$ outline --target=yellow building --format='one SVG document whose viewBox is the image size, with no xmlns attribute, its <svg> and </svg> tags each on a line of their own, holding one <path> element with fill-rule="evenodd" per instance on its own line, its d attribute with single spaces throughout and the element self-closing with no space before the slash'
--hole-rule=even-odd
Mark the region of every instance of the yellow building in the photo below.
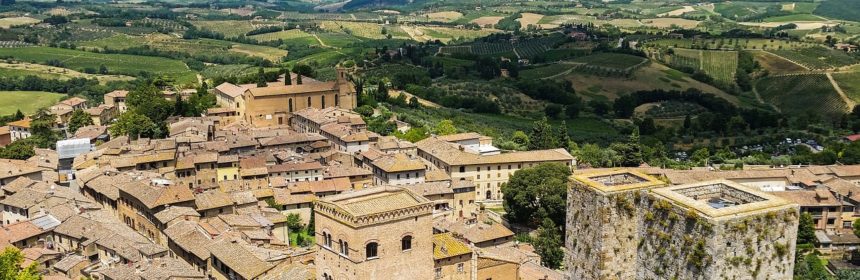
<svg viewBox="0 0 860 280">
<path fill-rule="evenodd" d="M 353 84 L 348 81 L 346 68 L 337 67 L 337 80 L 329 82 L 322 82 L 302 77 L 303 83 L 299 85 L 296 81 L 291 85 L 270 86 L 245 89 L 243 94 L 244 108 L 240 108 L 237 103 L 237 110 L 244 120 L 258 127 L 289 124 L 289 119 L 293 112 L 309 107 L 318 108 L 336 107 L 347 109 L 354 109 L 357 103 L 357 96 Z"/>
<path fill-rule="evenodd" d="M 467 280 L 472 279 L 472 252 L 466 244 L 458 240 L 450 233 L 441 233 L 433 235 L 434 279 L 451 280 Z"/>
</svg>

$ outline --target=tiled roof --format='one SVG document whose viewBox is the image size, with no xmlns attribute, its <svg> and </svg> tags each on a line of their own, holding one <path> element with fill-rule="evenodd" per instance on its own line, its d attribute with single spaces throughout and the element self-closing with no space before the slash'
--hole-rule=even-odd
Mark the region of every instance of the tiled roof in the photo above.
<svg viewBox="0 0 860 280">
<path fill-rule="evenodd" d="M 353 217 L 358 217 L 368 215 L 393 211 L 407 208 L 420 206 L 426 204 L 431 204 L 431 202 L 425 198 L 406 189 L 397 187 L 375 187 L 357 191 L 326 197 L 318 202 L 321 203 L 335 205 Z"/>
<path fill-rule="evenodd" d="M 288 163 L 280 164 L 276 165 L 268 166 L 268 173 L 290 172 L 293 171 L 318 170 L 324 169 L 323 167 L 317 160 L 312 162 Z"/>
<path fill-rule="evenodd" d="M 45 231 L 32 223 L 27 221 L 20 222 L 4 226 L 0 230 L 0 244 L 9 243 L 13 243 L 28 239 L 29 238 L 37 236 Z"/>
<path fill-rule="evenodd" d="M 499 223 L 494 222 L 490 223 L 479 222 L 471 224 L 467 224 L 463 221 L 451 221 L 444 219 L 438 219 L 434 221 L 434 227 L 445 231 L 449 231 L 459 236 L 472 243 L 478 243 L 513 236 L 514 234 L 510 229 Z"/>
<path fill-rule="evenodd" d="M 234 98 L 240 96 L 244 93 L 245 89 L 239 86 L 229 83 L 225 82 L 215 87 L 215 91 L 216 90 Z"/>
<path fill-rule="evenodd" d="M 472 252 L 466 244 L 460 241 L 453 237 L 452 233 L 442 233 L 438 234 L 433 234 L 433 254 L 434 260 L 438 260 L 468 254 Z"/>
<path fill-rule="evenodd" d="M 153 209 L 159 206 L 195 200 L 194 195 L 187 187 L 177 185 L 161 186 L 152 186 L 145 184 L 137 184 L 133 186 L 129 185 L 123 185 L 119 186 L 120 190 L 127 193 L 141 201 L 144 205 L 150 209 Z"/>
<path fill-rule="evenodd" d="M 307 190 L 313 193 L 340 192 L 348 190 L 352 188 L 352 186 L 348 178 L 341 177 L 339 178 L 326 179 L 318 181 L 302 181 L 293 183 L 289 185 L 289 189 L 294 190 Z M 300 192 L 298 191 L 292 191 L 295 192 Z"/>
<path fill-rule="evenodd" d="M 213 243 L 207 247 L 213 256 L 245 279 L 253 279 L 269 270 L 273 268 L 277 263 L 261 259 L 255 254 L 250 251 L 251 246 L 246 244 L 242 241 L 236 240 L 222 239 Z"/>
<path fill-rule="evenodd" d="M 794 203 L 796 203 L 802 207 L 819 206 L 841 206 L 840 202 L 833 194 L 826 190 L 821 191 L 809 190 L 804 190 L 800 191 L 787 191 L 769 192 L 772 194 Z"/>
<path fill-rule="evenodd" d="M 201 215 L 193 208 L 189 207 L 175 206 L 167 207 L 163 210 L 159 212 L 154 214 L 155 218 L 159 220 L 162 224 L 166 224 L 171 221 L 177 218 L 187 216 L 191 216 L 198 217 Z"/>
<path fill-rule="evenodd" d="M 497 164 L 523 162 L 570 161 L 574 159 L 565 149 L 556 149 L 527 151 L 503 153 L 494 155 L 487 155 L 483 156 L 467 152 L 460 149 L 462 146 L 444 141 L 436 137 L 431 137 L 415 143 L 421 151 L 432 155 L 448 165 Z"/>
<path fill-rule="evenodd" d="M 414 156 L 407 155 L 402 153 L 395 153 L 382 156 L 372 162 L 371 164 L 388 173 L 402 172 L 419 170 L 423 170 L 427 167 L 422 160 Z"/>
<path fill-rule="evenodd" d="M 128 93 L 128 91 L 126 90 L 116 90 L 105 94 L 105 96 L 112 97 L 126 97 Z"/>
<path fill-rule="evenodd" d="M 191 221 L 181 221 L 172 225 L 164 230 L 165 235 L 172 241 L 184 250 L 190 252 L 202 260 L 207 260 L 209 257 L 209 252 L 207 248 L 213 241 L 202 228 L 198 229 L 198 223 Z"/>
<path fill-rule="evenodd" d="M 336 90 L 336 86 L 334 82 L 317 82 L 315 83 L 304 83 L 300 85 L 295 84 L 291 85 L 270 86 L 247 89 L 246 92 L 256 97 L 269 96 L 283 95 L 307 93 L 317 92 L 332 91 Z"/>
<path fill-rule="evenodd" d="M 72 97 L 70 98 L 62 101 L 59 103 L 70 106 L 75 106 L 86 102 L 86 100 L 82 98 L 78 97 Z"/>
<path fill-rule="evenodd" d="M 203 210 L 214 209 L 229 206 L 234 204 L 232 197 L 228 194 L 218 190 L 208 191 L 209 192 L 200 193 L 195 195 L 195 202 L 197 210 Z"/>
</svg>

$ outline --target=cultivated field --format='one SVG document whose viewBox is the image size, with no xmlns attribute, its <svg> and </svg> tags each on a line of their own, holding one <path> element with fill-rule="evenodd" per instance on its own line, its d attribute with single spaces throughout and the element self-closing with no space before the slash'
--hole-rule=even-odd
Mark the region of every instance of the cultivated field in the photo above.
<svg viewBox="0 0 860 280">
<path fill-rule="evenodd" d="M 450 22 L 456 20 L 461 17 L 463 16 L 463 14 L 459 12 L 453 11 L 445 11 L 441 12 L 437 12 L 425 14 L 424 16 L 428 18 L 429 20 L 433 21 Z"/>
<path fill-rule="evenodd" d="M 729 38 L 727 39 L 662 39 L 651 41 L 644 44 L 648 47 L 658 47 L 665 48 L 669 47 L 680 48 L 704 49 L 753 50 L 797 49 L 817 46 L 817 44 L 804 42 L 789 41 L 774 39 L 760 39 L 738 38 Z"/>
<path fill-rule="evenodd" d="M 531 69 L 525 70 L 519 72 L 519 77 L 523 79 L 530 79 L 528 80 L 541 79 L 551 77 L 565 72 L 570 70 L 577 66 L 577 64 L 563 63 L 556 63 L 548 65 Z"/>
<path fill-rule="evenodd" d="M 493 26 L 499 22 L 500 20 L 504 18 L 505 17 L 499 16 L 484 16 L 486 17 L 482 17 L 472 20 L 471 22 L 483 27 L 488 26 Z"/>
<path fill-rule="evenodd" d="M 0 28 L 8 29 L 9 28 L 13 26 L 32 24 L 34 24 L 40 22 L 40 20 L 34 18 L 26 17 L 10 17 L 6 18 L 0 18 Z"/>
<path fill-rule="evenodd" d="M 276 63 L 281 61 L 283 57 L 287 56 L 288 51 L 276 48 L 265 46 L 254 45 L 246 44 L 235 44 L 228 50 L 235 52 L 263 58 Z"/>
<path fill-rule="evenodd" d="M 14 114 L 17 110 L 21 110 L 24 114 L 31 114 L 36 112 L 40 108 L 48 107 L 57 103 L 65 94 L 39 91 L 0 91 L 0 115 L 5 115 Z"/>
<path fill-rule="evenodd" d="M 765 102 L 773 105 L 780 109 L 783 113 L 793 114 L 797 115 L 811 113 L 822 115 L 826 117 L 835 118 L 847 112 L 847 105 L 840 97 L 833 87 L 826 75 L 822 74 L 807 74 L 805 75 L 775 76 L 763 78 L 757 82 L 756 89 Z"/>
<path fill-rule="evenodd" d="M 762 68 L 773 74 L 782 74 L 786 73 L 806 71 L 807 69 L 795 63 L 768 52 L 762 51 L 755 51 L 751 52 L 756 60 Z"/>
<path fill-rule="evenodd" d="M 642 23 L 649 26 L 659 28 L 669 28 L 678 27 L 683 28 L 690 29 L 694 28 L 699 25 L 700 21 L 684 19 L 680 18 L 656 18 L 654 19 L 645 19 L 641 20 Z"/>
<path fill-rule="evenodd" d="M 287 30 L 269 33 L 260 34 L 256 35 L 249 36 L 249 38 L 254 39 L 258 41 L 264 42 L 280 40 L 284 40 L 284 41 L 296 39 L 312 37 L 313 36 L 301 30 L 295 29 L 290 29 L 292 30 Z"/>
<path fill-rule="evenodd" d="M 814 48 L 809 48 L 793 50 L 780 50 L 770 51 L 775 54 L 811 69 L 827 69 L 840 67 L 857 64 L 858 60 L 852 56 L 845 53 L 846 52 L 826 48 L 824 47 L 812 47 Z"/>
<path fill-rule="evenodd" d="M 101 83 L 105 83 L 111 81 L 131 80 L 135 78 L 121 75 L 107 75 L 89 74 L 76 71 L 69 69 L 45 65 L 28 63 L 10 63 L 0 62 L 0 75 L 8 77 L 15 76 L 22 77 L 31 75 L 47 79 L 53 79 L 66 80 L 74 78 L 98 79 Z"/>
<path fill-rule="evenodd" d="M 738 52 L 733 51 L 702 50 L 674 48 L 674 54 L 669 61 L 672 66 L 688 67 L 702 71 L 719 82 L 727 84 L 733 84 L 738 63 Z"/>
<path fill-rule="evenodd" d="M 185 64 L 181 61 L 158 57 L 117 54 L 104 54 L 58 48 L 42 47 L 28 47 L 26 48 L 12 48 L 0 49 L 0 56 L 8 56 L 20 61 L 36 62 L 42 64 L 52 60 L 58 61 L 69 68 L 81 71 L 86 68 L 98 69 L 102 65 L 106 66 L 111 73 L 115 73 L 133 76 L 139 75 L 141 71 L 149 72 L 160 75 L 168 75 L 175 78 L 180 83 L 196 82 L 196 77 L 193 71 L 189 70 Z"/>
<path fill-rule="evenodd" d="M 593 55 L 586 56 L 573 59 L 572 61 L 600 67 L 619 69 L 626 69 L 640 64 L 646 60 L 645 58 L 631 55 L 611 53 L 601 53 Z"/>
<path fill-rule="evenodd" d="M 838 73 L 832 74 L 833 78 L 836 80 L 838 85 L 849 98 L 855 102 L 860 103 L 860 72 L 852 72 L 848 73 Z"/>
</svg>

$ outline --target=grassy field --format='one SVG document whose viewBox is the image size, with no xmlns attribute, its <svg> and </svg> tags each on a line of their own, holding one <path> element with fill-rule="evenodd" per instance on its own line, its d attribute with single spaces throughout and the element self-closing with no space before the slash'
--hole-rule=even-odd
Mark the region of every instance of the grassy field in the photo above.
<svg viewBox="0 0 860 280">
<path fill-rule="evenodd" d="M 352 44 L 357 42 L 361 42 L 361 39 L 351 35 L 340 33 L 331 33 L 328 32 L 316 34 L 322 42 L 329 46 L 337 47 L 341 48 L 346 47 Z"/>
<path fill-rule="evenodd" d="M 65 94 L 39 91 L 0 91 L 0 115 L 5 115 L 12 114 L 19 110 L 26 114 L 30 114 L 35 113 L 37 109 L 50 106 L 56 104 Z"/>
<path fill-rule="evenodd" d="M 41 21 L 39 20 L 34 18 L 28 17 L 10 17 L 6 18 L 0 18 L 0 28 L 8 29 L 9 28 L 13 26 L 32 24 L 38 23 Z"/>
<path fill-rule="evenodd" d="M 249 38 L 257 40 L 262 42 L 275 41 L 279 39 L 284 40 L 288 40 L 300 38 L 307 38 L 313 36 L 301 30 L 295 29 L 290 29 L 292 30 L 287 30 L 269 33 L 260 34 L 251 36 Z"/>
<path fill-rule="evenodd" d="M 769 22 L 784 22 L 805 21 L 819 21 L 824 20 L 820 17 L 809 14 L 794 14 L 792 15 L 781 16 L 771 17 L 766 18 L 762 21 Z"/>
<path fill-rule="evenodd" d="M 729 38 L 727 38 L 729 39 L 662 39 L 649 42 L 644 45 L 647 47 L 667 48 L 672 47 L 676 48 L 707 49 L 754 50 L 762 50 L 795 49 L 808 48 L 816 46 L 818 44 L 803 42 L 768 39 Z"/>
<path fill-rule="evenodd" d="M 406 39 L 410 38 L 408 34 L 395 25 L 384 26 L 376 23 L 360 22 L 334 21 L 323 21 L 319 24 L 322 29 L 330 32 L 343 33 L 355 36 L 372 39 L 382 39 L 386 38 L 386 35 L 390 35 L 394 38 Z M 386 34 L 383 34 L 383 27 L 386 31 Z"/>
<path fill-rule="evenodd" d="M 26 63 L 10 63 L 0 62 L 0 75 L 8 77 L 14 77 L 35 76 L 46 79 L 53 79 L 66 80 L 74 78 L 98 79 L 101 83 L 105 83 L 111 81 L 131 80 L 135 78 L 132 77 L 120 75 L 100 75 L 83 73 L 69 69 L 45 65 Z"/>
<path fill-rule="evenodd" d="M 199 28 L 209 30 L 223 34 L 226 37 L 235 37 L 242 36 L 248 32 L 260 27 L 267 25 L 276 25 L 272 23 L 267 24 L 257 23 L 247 20 L 228 20 L 224 21 L 194 21 L 190 23 Z"/>
<path fill-rule="evenodd" d="M 576 58 L 571 61 L 603 67 L 619 69 L 624 69 L 635 66 L 645 61 L 646 59 L 642 57 L 630 55 L 613 53 L 599 53 L 597 54 Z"/>
<path fill-rule="evenodd" d="M 772 104 L 780 109 L 783 113 L 792 114 L 802 114 L 811 113 L 827 117 L 834 118 L 839 116 L 847 111 L 847 106 L 832 86 L 827 77 L 823 74 L 809 74 L 807 75 L 779 76 L 763 78 L 757 82 L 756 88 L 759 93 L 766 103 Z"/>
<path fill-rule="evenodd" d="M 561 63 L 557 63 L 535 68 L 521 71 L 519 74 L 519 77 L 525 79 L 540 79 L 553 76 L 562 73 L 571 69 L 577 65 L 571 64 Z"/>
<path fill-rule="evenodd" d="M 20 61 L 33 62 L 43 64 L 51 60 L 59 61 L 68 68 L 80 71 L 86 68 L 98 69 L 102 65 L 106 66 L 111 73 L 135 76 L 139 75 L 141 71 L 149 72 L 160 75 L 167 75 L 176 79 L 177 83 L 190 83 L 196 81 L 196 75 L 181 61 L 166 58 L 119 54 L 104 54 L 58 48 L 42 47 L 27 47 L 29 48 L 0 49 L 0 56 L 8 56 Z"/>
<path fill-rule="evenodd" d="M 860 103 L 860 72 L 854 72 L 850 73 L 840 73 L 832 74 L 833 77 L 837 82 L 839 86 L 848 97 L 856 102 Z"/>
<path fill-rule="evenodd" d="M 288 51 L 276 48 L 265 46 L 254 45 L 246 44 L 234 44 L 229 50 L 233 52 L 236 52 L 266 59 L 273 62 L 280 62 L 288 53 Z"/>
</svg>

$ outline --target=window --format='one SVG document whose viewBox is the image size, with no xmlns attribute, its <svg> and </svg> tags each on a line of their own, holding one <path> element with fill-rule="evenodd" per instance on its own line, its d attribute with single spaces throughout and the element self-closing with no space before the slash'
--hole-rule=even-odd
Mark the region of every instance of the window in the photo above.
<svg viewBox="0 0 860 280">
<path fill-rule="evenodd" d="M 458 263 L 457 266 L 457 272 L 464 272 L 464 264 L 462 263 Z"/>
<path fill-rule="evenodd" d="M 827 221 L 827 225 L 834 225 L 836 220 L 835 218 L 828 218 Z"/>
<path fill-rule="evenodd" d="M 343 256 L 348 256 L 348 251 L 349 247 L 348 246 L 348 242 L 346 242 L 342 240 L 339 239 L 340 254 L 345 255 Z"/>
<path fill-rule="evenodd" d="M 325 108 L 325 103 L 326 103 L 324 94 L 322 97 L 321 95 L 321 108 Z"/>
<path fill-rule="evenodd" d="M 307 107 L 311 107 L 311 98 L 309 95 L 307 98 Z"/>
<path fill-rule="evenodd" d="M 411 250 L 412 237 L 407 235 L 401 239 L 401 248 L 403 251 L 410 250 Z"/>
<path fill-rule="evenodd" d="M 465 172 L 465 166 L 460 166 L 459 168 L 459 172 Z"/>
<path fill-rule="evenodd" d="M 850 229 L 854 228 L 852 226 L 852 221 L 843 221 L 843 228 L 846 229 Z"/>
<path fill-rule="evenodd" d="M 435 274 L 435 278 L 442 278 L 442 272 L 441 267 L 437 267 L 434 272 Z"/>
<path fill-rule="evenodd" d="M 366 258 L 369 259 L 373 259 L 378 258 L 378 254 L 377 249 L 378 251 L 378 244 L 375 242 L 371 242 L 366 245 Z"/>
<path fill-rule="evenodd" d="M 335 97 L 335 106 L 339 106 L 339 95 L 335 94 L 334 99 Z"/>
<path fill-rule="evenodd" d="M 288 101 L 288 108 L 289 112 L 293 112 L 293 101 L 291 97 Z"/>
</svg>

